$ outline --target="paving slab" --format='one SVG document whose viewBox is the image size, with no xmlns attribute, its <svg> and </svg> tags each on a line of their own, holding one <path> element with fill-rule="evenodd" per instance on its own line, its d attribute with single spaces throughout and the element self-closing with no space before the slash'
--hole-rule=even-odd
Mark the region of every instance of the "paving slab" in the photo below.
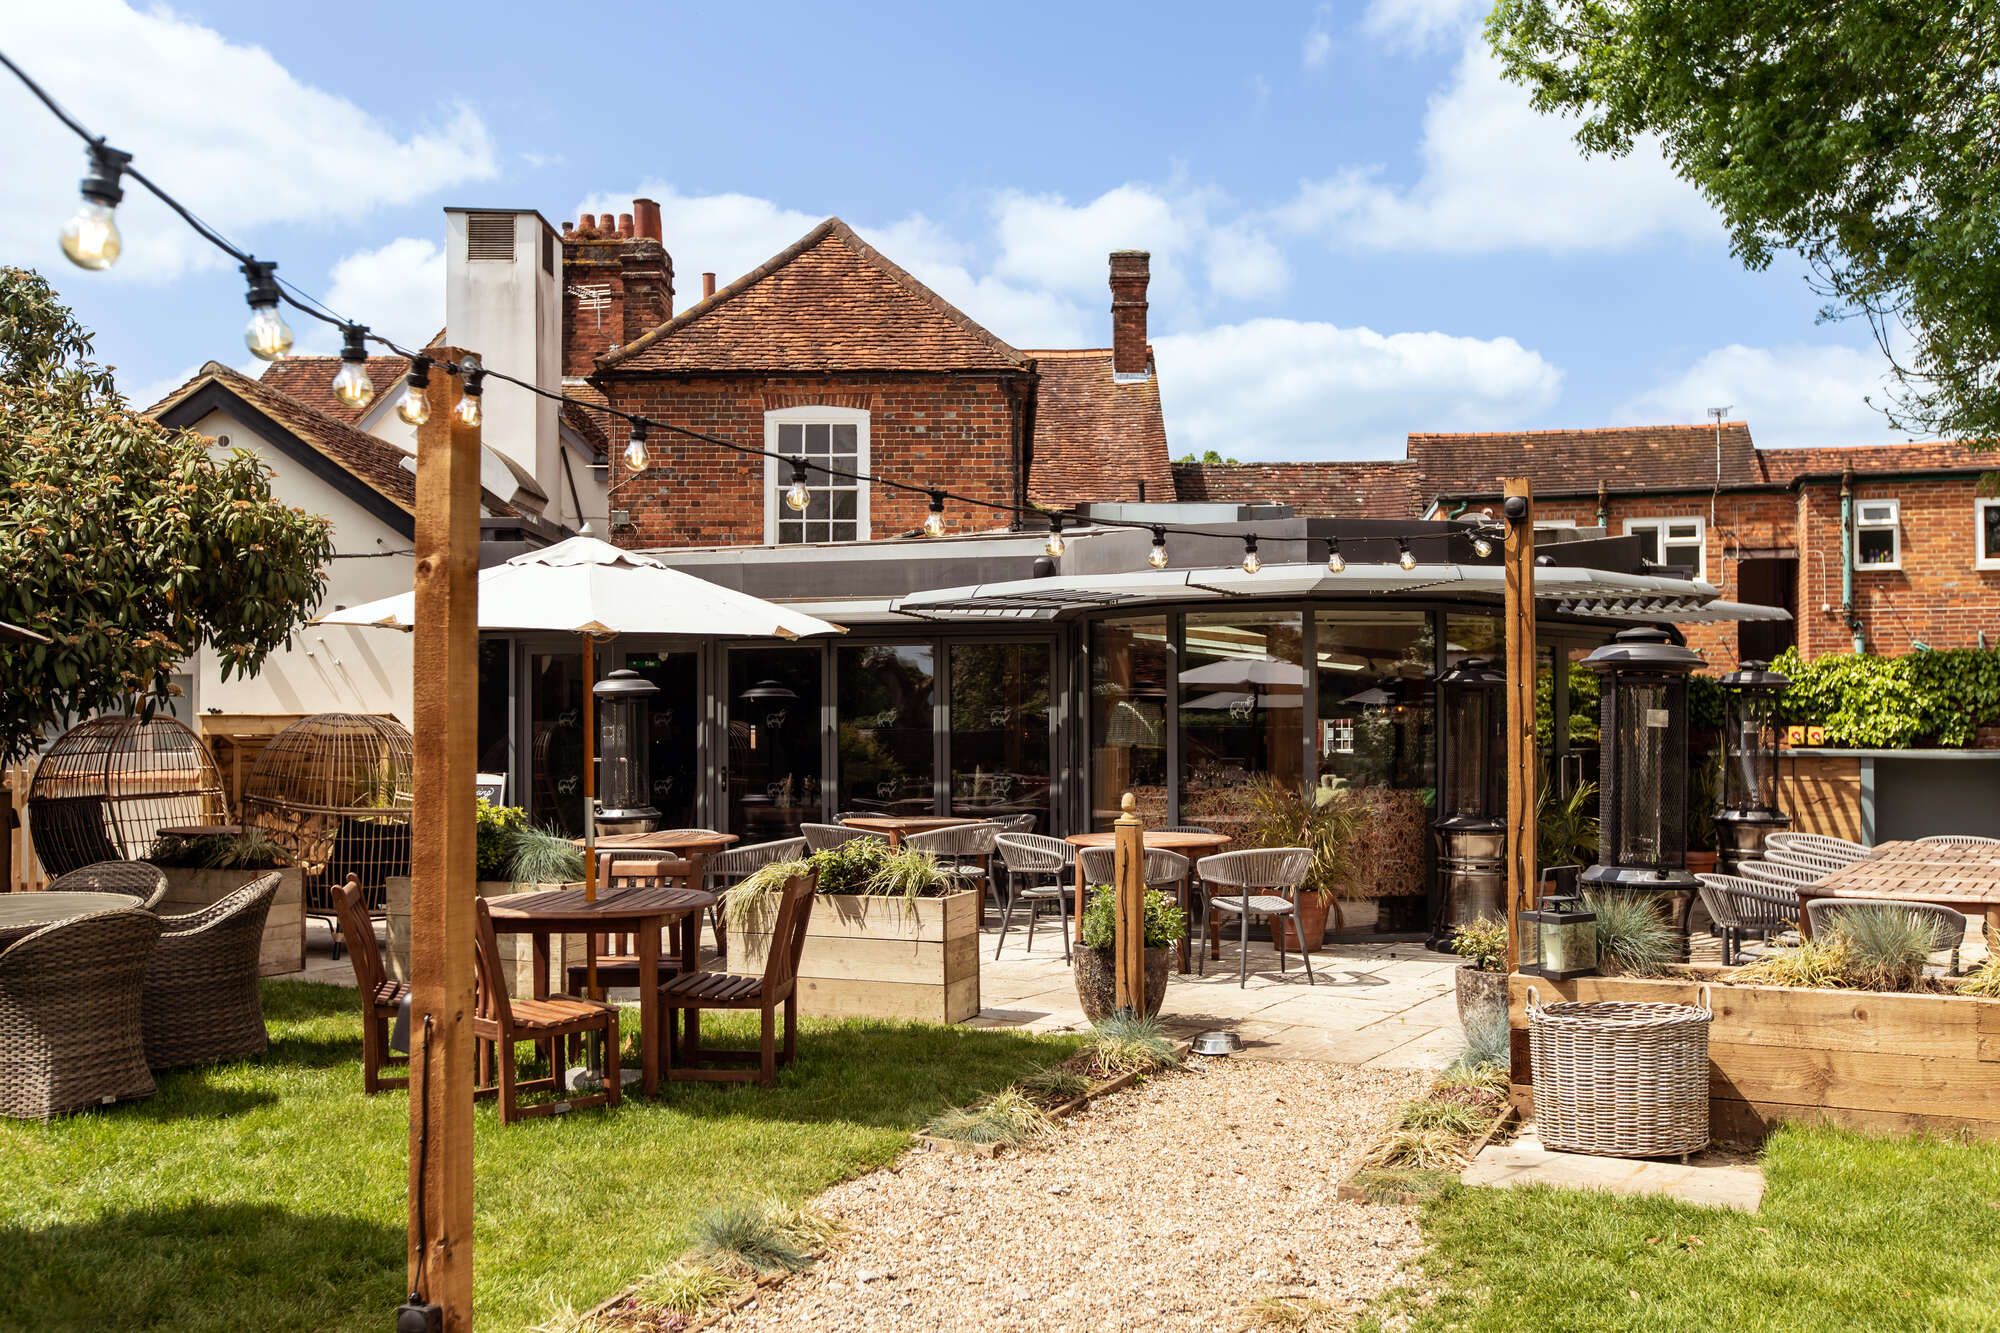
<svg viewBox="0 0 2000 1333">
<path fill-rule="evenodd" d="M 1461 1174 L 1463 1184 L 1503 1188 L 1533 1185 L 1601 1191 L 1617 1195 L 1669 1197 L 1692 1204 L 1756 1212 L 1765 1189 L 1761 1166 L 1754 1160 L 1719 1152 L 1698 1153 L 1685 1164 L 1675 1160 L 1613 1158 L 1550 1150 L 1541 1144 L 1531 1125 L 1511 1143 L 1487 1145 Z"/>
</svg>

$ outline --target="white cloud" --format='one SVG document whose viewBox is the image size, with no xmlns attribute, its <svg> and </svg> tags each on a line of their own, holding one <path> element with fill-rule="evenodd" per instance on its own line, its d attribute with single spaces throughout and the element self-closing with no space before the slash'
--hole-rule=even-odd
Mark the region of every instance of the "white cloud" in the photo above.
<svg viewBox="0 0 2000 1333">
<path fill-rule="evenodd" d="M 1769 447 L 1820 446 L 1878 442 L 1902 438 L 1865 399 L 1883 403 L 1887 364 L 1877 351 L 1850 347 L 1794 345 L 1769 348 L 1733 344 L 1709 352 L 1618 407 L 1618 421 L 1644 424 L 1698 423 L 1708 419 L 1708 409 L 1728 405 L 1730 418 L 1746 420 L 1758 444 Z"/>
<path fill-rule="evenodd" d="M 1419 421 L 1427 429 L 1479 429 L 1511 425 L 1553 404 L 1563 381 L 1560 368 L 1510 338 L 1481 339 L 1434 332 L 1379 333 L 1371 329 L 1272 317 L 1155 339 L 1163 401 L 1175 453 L 1211 449 L 1247 460 L 1399 457 L 1407 431 Z"/>
<path fill-rule="evenodd" d="M 1149 186 L 1129 184 L 1114 188 L 1085 203 L 1072 205 L 1062 195 L 1002 192 L 992 207 L 998 250 L 993 269 L 1001 276 L 1074 294 L 1095 296 L 1107 290 L 1109 252 L 1125 248 L 1151 251 L 1151 301 L 1170 304 L 1185 297 L 1189 289 L 1183 266 L 1205 221 L 1200 198 L 1171 199 Z"/>
<path fill-rule="evenodd" d="M 1279 223 L 1296 231 L 1322 235 L 1331 242 L 1384 250 L 1477 253 L 1514 249 L 1557 251 L 1618 250 L 1669 237 L 1715 238 L 1722 233 L 1713 211 L 1691 186 L 1674 175 L 1653 143 L 1642 140 L 1627 156 L 1586 158 L 1573 141 L 1574 122 L 1534 111 L 1526 89 L 1503 80 L 1496 61 L 1477 36 L 1469 40 L 1451 82 L 1428 103 L 1419 150 L 1420 175 L 1406 186 L 1386 181 L 1378 168 L 1352 168 L 1303 185 L 1295 199 L 1274 212 Z"/>
<path fill-rule="evenodd" d="M 1492 8 L 1491 0 L 1370 0 L 1361 22 L 1362 32 L 1392 48 L 1413 53 L 1450 43 Z"/>
<path fill-rule="evenodd" d="M 323 304 L 337 313 L 368 322 L 373 331 L 409 347 L 422 347 L 444 324 L 445 298 L 445 257 L 441 246 L 433 241 L 404 236 L 375 249 L 346 255 L 334 265 Z M 329 352 L 338 350 L 337 333 L 318 325 L 325 332 L 312 335 L 313 346 Z"/>
<path fill-rule="evenodd" d="M 495 147 L 478 115 L 466 106 L 444 108 L 440 123 L 413 133 L 399 133 L 353 103 L 302 82 L 261 48 L 230 42 L 213 30 L 163 8 L 142 13 L 114 0 L 75 0 L 59 5 L 8 6 L 7 51 L 87 125 L 136 157 L 134 164 L 238 243 L 254 247 L 258 230 L 273 224 L 351 221 L 381 206 L 409 203 L 449 187 L 494 177 Z M 0 94 L 0 117 L 9 127 L 8 189 L 0 193 L 0 253 L 35 259 L 53 255 L 55 231 L 76 205 L 75 183 L 84 171 L 83 147 L 9 78 Z M 119 212 L 125 251 L 112 275 L 157 280 L 226 261 L 136 186 L 129 185 Z"/>
<path fill-rule="evenodd" d="M 1331 54 L 1333 41 L 1329 26 L 1332 15 L 1332 8 L 1330 4 L 1323 3 L 1315 7 L 1312 24 L 1302 42 L 1301 61 L 1303 68 L 1311 70 L 1323 67 Z"/>
</svg>

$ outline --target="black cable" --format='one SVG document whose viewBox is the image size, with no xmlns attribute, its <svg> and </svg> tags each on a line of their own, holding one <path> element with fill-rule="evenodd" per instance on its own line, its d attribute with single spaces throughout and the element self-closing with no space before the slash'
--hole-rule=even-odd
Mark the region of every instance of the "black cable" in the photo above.
<svg viewBox="0 0 2000 1333">
<path fill-rule="evenodd" d="M 423 1069 L 420 1084 L 420 1110 L 417 1143 L 416 1232 L 416 1272 L 413 1279 L 412 1303 L 428 1298 L 426 1278 L 427 1254 L 426 1170 L 430 1105 L 431 1043 L 434 1015 L 426 1011 L 423 1021 L 422 1045 Z"/>
</svg>

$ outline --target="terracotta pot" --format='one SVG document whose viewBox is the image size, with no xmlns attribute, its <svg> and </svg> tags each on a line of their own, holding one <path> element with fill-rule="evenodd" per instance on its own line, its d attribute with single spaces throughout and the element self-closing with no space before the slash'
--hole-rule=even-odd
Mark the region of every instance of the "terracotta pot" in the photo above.
<svg viewBox="0 0 2000 1333">
<path fill-rule="evenodd" d="M 1280 931 L 1284 947 L 1289 950 L 1298 950 L 1298 933 L 1303 932 L 1307 951 L 1317 951 L 1323 946 L 1329 917 L 1333 904 L 1331 896 L 1313 892 L 1302 892 L 1299 896 L 1295 931 L 1294 926 L 1295 919 L 1290 917 L 1271 917 L 1270 924 L 1274 946 L 1278 943 Z"/>
<path fill-rule="evenodd" d="M 1113 1014 L 1116 1010 L 1115 965 L 1112 951 L 1108 949 L 1077 948 L 1073 954 L 1073 968 L 1079 999 L 1086 1018 L 1094 1024 Z M 1144 1011 L 1146 1016 L 1158 1015 L 1164 1000 L 1174 948 L 1146 949 L 1144 972 Z"/>
<path fill-rule="evenodd" d="M 1457 1006 L 1462 1026 L 1469 1039 L 1476 1029 L 1488 1025 L 1506 1025 L 1508 1002 L 1507 974 L 1499 971 L 1483 971 L 1468 963 L 1455 972 Z"/>
<path fill-rule="evenodd" d="M 1715 873 L 1718 862 L 1718 853 L 1714 851 L 1705 851 L 1691 850 L 1684 853 L 1684 868 L 1691 874 Z"/>
</svg>

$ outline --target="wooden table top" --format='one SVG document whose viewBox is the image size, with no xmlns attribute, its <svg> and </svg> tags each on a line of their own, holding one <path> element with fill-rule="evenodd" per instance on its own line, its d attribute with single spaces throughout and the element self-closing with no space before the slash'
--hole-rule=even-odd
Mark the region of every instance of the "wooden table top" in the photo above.
<svg viewBox="0 0 2000 1333">
<path fill-rule="evenodd" d="M 1880 845 L 1871 856 L 1842 867 L 1816 882 L 1809 890 L 1816 897 L 1904 898 L 1920 902 L 1981 904 L 2000 903 L 2000 845 L 1898 842 Z"/>
<path fill-rule="evenodd" d="M 956 816 L 924 816 L 868 815 L 847 817 L 841 821 L 844 826 L 874 832 L 902 835 L 987 822 L 979 819 Z"/>
<path fill-rule="evenodd" d="M 1970 844 L 1927 842 L 1919 840 L 1887 842 L 1877 846 L 1861 864 L 1917 864 L 1989 871 L 2000 874 L 2000 844 Z"/>
<path fill-rule="evenodd" d="M 594 844 L 599 851 L 632 849 L 672 851 L 721 849 L 740 842 L 740 835 L 706 830 L 663 830 L 652 832 L 599 835 Z M 583 838 L 571 840 L 579 847 L 583 846 Z"/>
<path fill-rule="evenodd" d="M 707 909 L 716 903 L 716 895 L 705 891 L 671 886 L 653 886 L 602 890 L 594 902 L 587 901 L 583 887 L 576 885 L 538 892 L 487 898 L 488 908 L 497 930 L 569 926 L 602 931 L 615 922 L 639 923 Z"/>
<path fill-rule="evenodd" d="M 97 912 L 140 907 L 143 901 L 136 896 L 112 892 L 81 892 L 57 891 L 0 894 L 0 942 L 10 941 L 52 924 Z"/>
<path fill-rule="evenodd" d="M 1143 845 L 1150 848 L 1169 850 L 1182 850 L 1225 847 L 1234 840 L 1230 835 L 1221 833 L 1199 833 L 1184 831 L 1147 830 L 1143 834 Z M 1081 848 L 1099 848 L 1114 846 L 1116 832 L 1105 831 L 1069 835 L 1064 841 Z"/>
</svg>

